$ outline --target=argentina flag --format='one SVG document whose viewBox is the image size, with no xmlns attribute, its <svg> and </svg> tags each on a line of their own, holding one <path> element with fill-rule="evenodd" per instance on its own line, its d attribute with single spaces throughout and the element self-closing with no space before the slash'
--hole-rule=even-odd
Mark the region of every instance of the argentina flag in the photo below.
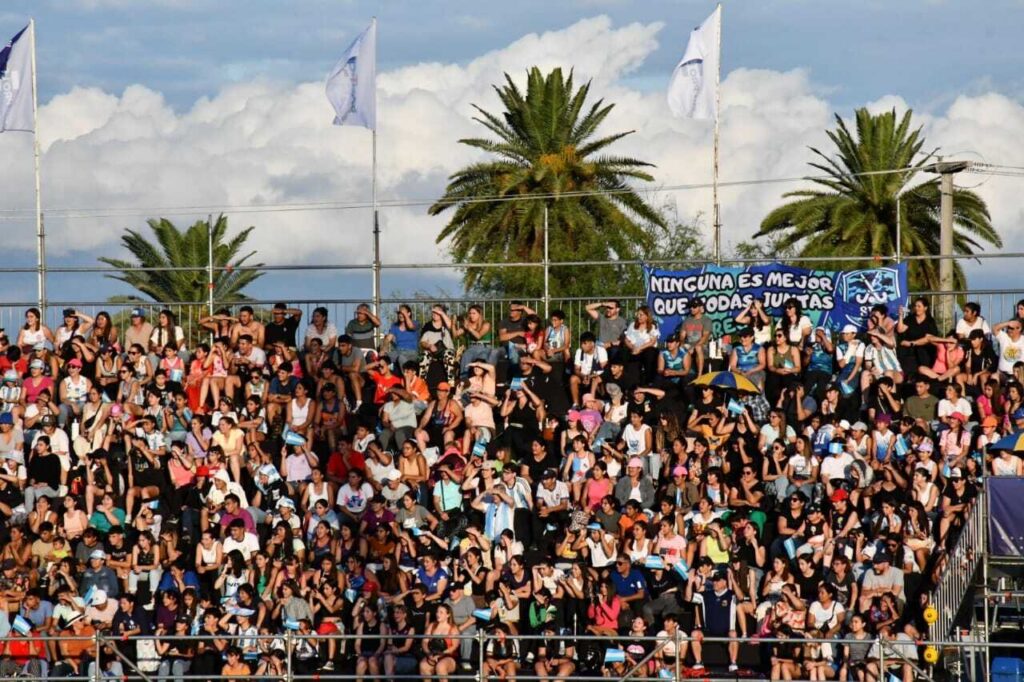
<svg viewBox="0 0 1024 682">
<path fill-rule="evenodd" d="M 336 113 L 334 125 L 356 125 L 375 130 L 376 124 L 375 69 L 376 45 L 376 20 L 373 20 L 368 28 L 358 36 L 329 75 L 326 86 L 326 95 Z"/>
<path fill-rule="evenodd" d="M 30 26 L 27 26 L 12 38 L 0 52 L 0 132 L 13 131 L 34 132 L 33 99 L 33 65 Z"/>
</svg>

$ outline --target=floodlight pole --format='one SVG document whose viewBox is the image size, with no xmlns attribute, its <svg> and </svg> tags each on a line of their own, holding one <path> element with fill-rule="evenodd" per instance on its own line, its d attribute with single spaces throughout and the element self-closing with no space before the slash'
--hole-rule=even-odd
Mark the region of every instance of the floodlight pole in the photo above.
<svg viewBox="0 0 1024 682">
<path fill-rule="evenodd" d="M 940 235 L 939 289 L 941 293 L 939 309 L 939 317 L 947 327 L 952 324 L 954 316 L 953 283 L 953 213 L 954 175 L 969 168 L 972 164 L 967 161 L 943 161 L 940 157 L 938 162 L 925 166 L 924 171 L 940 174 L 940 210 L 941 214 Z"/>
</svg>

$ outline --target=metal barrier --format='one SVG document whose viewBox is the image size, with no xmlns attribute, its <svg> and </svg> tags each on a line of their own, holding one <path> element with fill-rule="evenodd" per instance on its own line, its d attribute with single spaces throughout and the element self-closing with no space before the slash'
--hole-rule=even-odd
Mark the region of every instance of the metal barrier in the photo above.
<svg viewBox="0 0 1024 682">
<path fill-rule="evenodd" d="M 596 674 L 581 674 L 579 664 L 567 678 L 581 682 L 596 682 L 610 679 L 660 682 L 668 678 L 679 680 L 686 665 L 685 652 L 691 639 L 680 630 L 672 637 L 641 637 L 613 638 L 590 635 L 507 635 L 518 647 L 520 661 L 515 679 L 530 682 L 543 682 L 561 677 L 555 672 L 540 676 L 531 663 L 522 661 L 525 643 L 561 641 L 575 648 L 574 657 L 579 663 L 579 648 L 593 642 L 599 650 L 623 639 L 652 644 L 650 652 L 643 659 L 626 662 L 618 672 L 607 675 L 609 664 L 603 661 Z M 317 645 L 333 640 L 339 643 L 339 651 L 344 652 L 348 642 L 356 640 L 388 640 L 392 635 L 360 635 L 351 633 L 323 635 L 311 634 L 305 635 L 289 630 L 282 634 L 242 636 L 228 633 L 223 636 L 133 636 L 132 642 L 183 641 L 211 643 L 214 639 L 225 639 L 230 646 L 243 640 L 281 644 L 285 658 L 281 672 L 258 674 L 254 668 L 247 679 L 286 680 L 352 680 L 360 682 L 369 676 L 349 672 L 320 670 L 302 674 L 294 669 L 295 651 L 301 639 Z M 874 637 L 867 640 L 873 644 L 872 657 L 877 657 L 879 670 L 890 670 L 907 665 L 916 679 L 934 680 L 939 669 L 936 665 L 919 661 L 904 654 L 904 647 L 934 647 L 941 661 L 952 657 L 962 662 L 975 650 L 1002 649 L 1024 660 L 1024 643 L 1002 643 L 953 641 L 945 639 L 912 641 Z M 15 679 L 36 682 L 59 679 L 81 682 L 98 682 L 109 677 L 100 670 L 110 661 L 120 661 L 126 677 L 152 682 L 169 680 L 155 671 L 143 670 L 118 651 L 116 646 L 124 643 L 124 639 L 98 633 L 92 636 L 33 636 L 37 641 L 90 641 L 90 659 L 102 661 L 91 677 L 80 675 L 62 678 L 19 675 Z M 473 660 L 463 659 L 470 669 L 458 668 L 450 674 L 379 674 L 390 680 L 439 679 L 485 682 L 498 676 L 486 675 L 487 646 L 498 638 L 485 630 L 471 634 L 454 634 L 445 638 L 473 642 Z M 766 652 L 764 647 L 776 644 L 828 644 L 839 647 L 844 640 L 821 638 L 759 638 L 755 640 L 709 636 L 701 638 L 704 644 L 727 645 L 736 641 L 741 647 L 759 647 L 762 664 L 769 662 L 770 649 Z M 227 680 L 240 678 L 223 675 L 186 674 L 172 676 L 177 680 Z M 987 670 L 976 671 L 970 676 L 964 666 L 959 679 L 975 682 L 991 679 Z M 707 669 L 701 676 L 706 679 L 721 678 L 735 679 L 736 675 Z M 402 639 L 424 640 L 434 638 L 427 635 L 400 635 Z M 667 655 L 660 655 L 670 643 L 675 648 Z"/>
<path fill-rule="evenodd" d="M 208 314 L 207 302 L 169 302 L 163 303 L 123 301 L 116 302 L 80 299 L 49 302 L 42 317 L 51 330 L 63 324 L 62 311 L 66 307 L 80 310 L 94 317 L 100 311 L 107 311 L 121 328 L 128 323 L 129 311 L 138 306 L 146 311 L 148 320 L 153 323 L 162 309 L 171 310 L 188 338 L 194 340 L 204 335 L 198 321 Z M 512 297 L 428 296 L 418 293 L 403 298 L 392 297 L 381 299 L 382 331 L 386 331 L 395 318 L 398 305 L 407 303 L 413 310 L 414 319 L 421 323 L 430 319 L 430 307 L 437 304 L 445 305 L 453 319 L 466 313 L 471 304 L 482 306 L 484 318 L 491 322 L 496 335 L 498 322 L 507 316 L 510 303 L 520 301 L 542 316 L 546 303 L 542 297 Z M 919 292 L 911 295 L 924 297 L 936 312 L 942 308 L 941 303 L 951 297 L 960 303 L 970 300 L 980 304 L 983 315 L 993 324 L 1015 315 L 1017 302 L 1024 299 L 1024 290 L 973 290 L 947 293 Z M 646 301 L 641 295 L 617 296 L 613 292 L 606 297 L 553 297 L 547 301 L 549 311 L 562 310 L 565 314 L 565 321 L 577 338 L 580 331 L 595 328 L 596 322 L 586 313 L 586 306 L 594 302 L 615 298 L 621 303 L 623 316 L 630 320 L 634 309 Z M 308 323 L 315 307 L 327 308 L 329 320 L 342 331 L 346 322 L 354 317 L 356 307 L 369 299 L 341 298 L 325 298 L 287 301 L 289 306 L 303 311 L 303 323 Z M 30 302 L 0 303 L 0 328 L 5 328 L 13 341 L 24 321 L 25 310 L 36 305 Z M 243 305 L 253 306 L 259 318 L 269 319 L 270 309 L 279 298 L 241 301 L 217 301 L 214 306 L 236 312 Z M 938 320 L 941 334 L 956 324 L 956 319 L 950 321 Z"/>
<path fill-rule="evenodd" d="M 973 586 L 974 577 L 986 551 L 985 542 L 985 527 L 986 490 L 983 484 L 979 489 L 979 493 L 965 516 L 961 532 L 952 549 L 941 558 L 939 566 L 940 576 L 932 598 L 934 604 L 938 611 L 938 619 L 933 626 L 932 634 L 939 638 L 944 638 L 952 634 L 957 616 L 964 604 L 964 600 Z"/>
</svg>

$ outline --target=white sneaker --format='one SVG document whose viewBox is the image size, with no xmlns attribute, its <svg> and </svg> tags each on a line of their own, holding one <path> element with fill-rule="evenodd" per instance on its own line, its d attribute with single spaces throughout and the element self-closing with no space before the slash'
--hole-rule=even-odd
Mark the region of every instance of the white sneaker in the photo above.
<svg viewBox="0 0 1024 682">
<path fill-rule="evenodd" d="M 692 669 L 697 670 L 702 670 L 705 668 L 704 667 L 703 663 L 699 662 L 695 662 L 693 666 L 692 665 Z"/>
<path fill-rule="evenodd" d="M 737 672 L 739 668 L 738 669 L 738 665 L 734 662 L 729 664 L 728 671 L 731 672 Z"/>
</svg>

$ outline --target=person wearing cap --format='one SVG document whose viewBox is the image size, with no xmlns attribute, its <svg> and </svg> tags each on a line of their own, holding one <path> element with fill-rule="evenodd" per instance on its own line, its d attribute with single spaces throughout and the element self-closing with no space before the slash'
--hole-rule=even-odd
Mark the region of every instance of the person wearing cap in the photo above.
<svg viewBox="0 0 1024 682">
<path fill-rule="evenodd" d="M 939 532 L 938 543 L 942 546 L 951 528 L 961 526 L 965 515 L 969 507 L 975 500 L 977 496 L 977 491 L 974 485 L 968 483 L 961 468 L 952 466 L 947 477 L 949 483 L 943 492 L 940 504 Z"/>
<path fill-rule="evenodd" d="M 691 570 L 685 591 L 686 602 L 692 602 L 696 596 L 702 600 L 702 618 L 695 624 L 695 628 L 690 634 L 690 644 L 695 661 L 692 669 L 699 670 L 705 669 L 702 658 L 704 636 L 737 638 L 736 619 L 736 602 L 735 595 L 729 587 L 729 578 L 727 570 L 718 570 L 708 575 L 707 571 Z M 739 650 L 739 642 L 734 640 L 729 642 L 727 646 L 730 663 L 728 672 L 735 673 L 738 669 L 737 661 Z"/>
<path fill-rule="evenodd" d="M 845 324 L 840 331 L 840 342 L 836 345 L 837 379 L 842 395 L 847 397 L 859 391 L 861 387 L 861 380 L 860 376 L 864 361 L 865 353 L 865 344 L 857 338 L 859 331 L 857 326 L 850 324 Z"/>
<path fill-rule="evenodd" d="M 626 468 L 626 475 L 619 478 L 614 489 L 614 494 L 620 505 L 625 505 L 630 499 L 637 499 L 642 509 L 652 509 L 655 501 L 655 489 L 651 478 L 644 473 L 644 464 L 642 458 L 634 456 L 627 461 Z"/>
<path fill-rule="evenodd" d="M 992 476 L 1024 476 L 1024 460 L 1010 449 L 1006 448 L 997 452 L 990 464 Z M 979 438 L 979 450 L 984 451 L 984 445 L 980 444 L 981 439 L 993 439 L 996 417 L 990 415 L 984 419 L 982 426 L 985 432 Z M 993 440 L 988 440 L 989 444 Z"/>
<path fill-rule="evenodd" d="M 885 549 L 878 549 L 872 559 L 872 567 L 863 574 L 858 601 L 858 608 L 862 611 L 868 611 L 874 599 L 888 593 L 902 604 L 906 598 L 904 588 L 904 574 L 903 569 L 892 566 L 892 558 Z"/>
<path fill-rule="evenodd" d="M 680 340 L 681 346 L 689 361 L 685 366 L 686 369 L 695 368 L 698 377 L 705 372 L 705 359 L 708 353 L 708 345 L 711 340 L 713 332 L 713 324 L 710 318 L 705 317 L 705 308 L 704 301 L 697 296 L 688 301 L 689 313 L 679 324 L 673 332 Z"/>
<path fill-rule="evenodd" d="M 101 590 L 107 595 L 116 598 L 120 592 L 118 579 L 114 571 L 106 565 L 107 555 L 103 549 L 94 549 L 89 556 L 89 563 L 79 581 L 79 593 L 84 596 L 92 589 Z"/>
<path fill-rule="evenodd" d="M 1014 366 L 1024 359 L 1024 334 L 1022 334 L 1022 324 L 1024 324 L 1020 318 L 1013 318 L 1007 321 L 996 324 L 992 329 L 993 334 L 999 349 L 998 371 L 1004 382 L 1014 379 Z"/>
<path fill-rule="evenodd" d="M 143 349 L 148 349 L 151 338 L 154 330 L 152 324 L 146 320 L 146 311 L 140 307 L 135 307 L 130 312 L 130 323 L 123 331 L 123 344 L 126 349 L 136 345 Z"/>
<path fill-rule="evenodd" d="M 79 614 L 70 619 L 65 629 L 61 631 L 62 637 L 57 644 L 60 660 L 55 663 L 51 676 L 56 678 L 63 677 L 91 677 L 94 673 L 94 664 L 90 656 L 95 646 L 94 638 L 97 630 L 83 615 Z"/>
<path fill-rule="evenodd" d="M 535 512 L 532 517 L 532 538 L 534 543 L 540 546 L 541 539 L 548 535 L 548 526 L 562 528 L 567 523 L 569 516 L 571 496 L 568 484 L 558 478 L 558 470 L 554 468 L 549 468 L 544 470 L 534 498 Z"/>
<path fill-rule="evenodd" d="M 83 364 L 82 360 L 78 358 L 73 358 L 66 363 L 68 376 L 61 380 L 58 393 L 60 400 L 59 424 L 62 429 L 67 427 L 69 420 L 73 417 L 79 418 L 82 414 L 82 410 L 87 400 L 88 394 L 92 386 L 91 380 L 82 374 Z"/>
<path fill-rule="evenodd" d="M 754 341 L 755 333 L 753 327 L 742 327 L 737 333 L 740 343 L 733 346 L 729 361 L 729 370 L 744 375 L 759 388 L 764 387 L 766 360 L 766 353 L 762 345 Z"/>
<path fill-rule="evenodd" d="M 608 364 L 609 360 L 608 351 L 597 341 L 597 337 L 590 331 L 584 331 L 579 338 L 579 345 L 573 356 L 572 374 L 569 378 L 570 397 L 573 405 L 577 407 L 581 405 L 581 393 L 592 394 L 596 393 L 601 380 L 601 373 Z"/>
</svg>

